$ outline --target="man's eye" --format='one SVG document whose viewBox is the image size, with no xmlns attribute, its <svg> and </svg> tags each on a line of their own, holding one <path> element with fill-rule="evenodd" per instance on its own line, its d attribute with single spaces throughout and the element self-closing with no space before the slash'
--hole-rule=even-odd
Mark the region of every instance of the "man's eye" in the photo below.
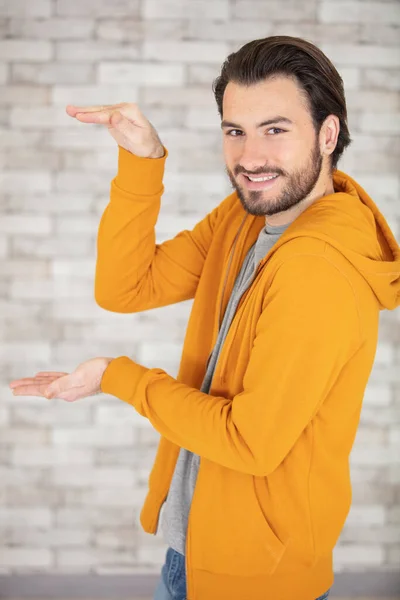
<svg viewBox="0 0 400 600">
<path fill-rule="evenodd" d="M 271 135 L 276 135 L 276 134 L 285 132 L 285 130 L 278 128 L 274 127 L 268 130 L 268 134 L 269 133 L 272 131 L 275 132 Z"/>
<path fill-rule="evenodd" d="M 242 134 L 242 132 L 240 130 L 236 129 L 231 129 L 233 130 L 229 130 L 226 135 L 234 137 L 236 137 Z"/>
</svg>

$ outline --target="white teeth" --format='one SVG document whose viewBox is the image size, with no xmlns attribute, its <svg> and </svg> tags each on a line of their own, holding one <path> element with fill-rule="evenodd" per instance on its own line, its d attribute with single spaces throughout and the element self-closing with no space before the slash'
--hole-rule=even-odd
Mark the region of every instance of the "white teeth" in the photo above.
<svg viewBox="0 0 400 600">
<path fill-rule="evenodd" d="M 249 181 L 256 182 L 261 182 L 270 180 L 277 177 L 277 175 L 270 175 L 272 176 L 257 178 L 253 178 L 249 176 L 246 176 L 251 180 Z"/>
</svg>

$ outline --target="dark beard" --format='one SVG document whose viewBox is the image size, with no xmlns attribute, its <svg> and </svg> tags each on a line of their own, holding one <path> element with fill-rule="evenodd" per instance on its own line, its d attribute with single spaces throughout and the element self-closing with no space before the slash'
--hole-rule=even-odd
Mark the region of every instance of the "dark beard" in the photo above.
<svg viewBox="0 0 400 600">
<path fill-rule="evenodd" d="M 255 175 L 268 172 L 287 178 L 287 183 L 279 197 L 262 202 L 264 192 L 251 190 L 247 192 L 237 185 L 236 181 L 230 170 L 226 167 L 226 171 L 233 187 L 236 191 L 239 199 L 247 212 L 255 216 L 269 216 L 284 212 L 292 208 L 304 200 L 312 192 L 319 178 L 322 166 L 322 157 L 318 145 L 317 139 L 311 154 L 307 167 L 290 174 L 280 169 L 271 169 L 266 167 L 258 169 L 258 173 L 254 172 L 248 174 Z M 239 164 L 235 169 L 235 176 L 246 171 Z"/>
</svg>

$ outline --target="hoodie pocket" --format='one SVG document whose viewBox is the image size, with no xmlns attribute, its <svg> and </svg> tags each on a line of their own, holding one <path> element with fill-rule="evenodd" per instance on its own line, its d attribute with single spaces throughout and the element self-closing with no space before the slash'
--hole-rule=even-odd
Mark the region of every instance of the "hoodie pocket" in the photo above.
<svg viewBox="0 0 400 600">
<path fill-rule="evenodd" d="M 284 554 L 286 547 L 269 523 L 261 507 L 254 483 L 255 477 L 224 469 L 223 477 L 207 483 L 208 494 L 205 492 L 204 481 L 199 480 L 196 491 L 189 522 L 191 545 L 190 551 L 193 558 L 193 565 L 197 568 L 217 573 L 232 575 L 242 574 L 248 576 L 261 574 L 270 575 L 276 570 Z"/>
</svg>

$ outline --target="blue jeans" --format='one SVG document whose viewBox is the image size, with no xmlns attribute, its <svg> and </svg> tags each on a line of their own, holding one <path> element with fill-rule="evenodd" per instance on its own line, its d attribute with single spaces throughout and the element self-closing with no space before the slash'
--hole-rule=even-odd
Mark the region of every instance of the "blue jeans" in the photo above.
<svg viewBox="0 0 400 600">
<path fill-rule="evenodd" d="M 186 585 L 185 562 L 185 557 L 171 548 L 168 548 L 166 556 L 166 561 L 162 569 L 160 582 L 155 593 L 154 600 L 186 600 Z M 326 600 L 329 595 L 329 590 L 317 599 L 318 600 Z"/>
</svg>

